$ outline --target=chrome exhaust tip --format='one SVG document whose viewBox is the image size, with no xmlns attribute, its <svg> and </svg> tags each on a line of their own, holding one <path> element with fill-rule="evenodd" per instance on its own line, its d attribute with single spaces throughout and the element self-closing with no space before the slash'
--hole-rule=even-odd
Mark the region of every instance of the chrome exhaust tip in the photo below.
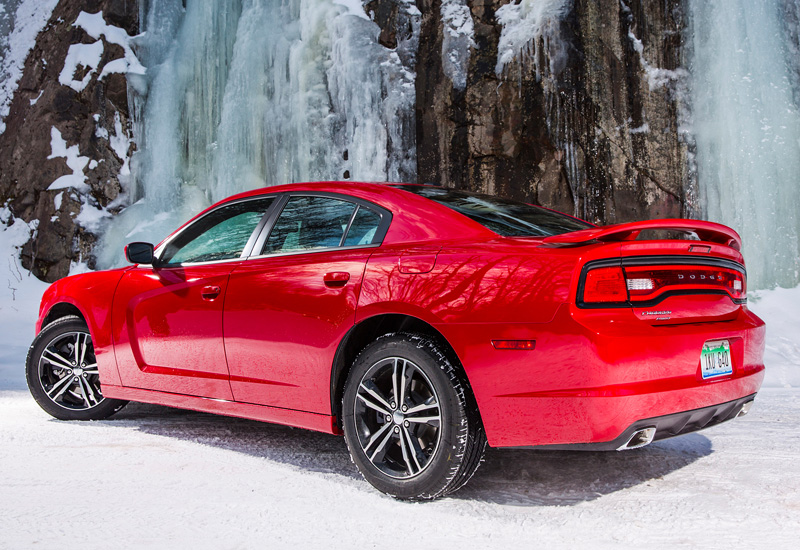
<svg viewBox="0 0 800 550">
<path fill-rule="evenodd" d="M 651 443 L 655 437 L 656 431 L 656 427 L 649 427 L 638 430 L 633 433 L 626 443 L 617 448 L 617 451 L 629 450 L 643 447 Z"/>
<path fill-rule="evenodd" d="M 739 412 L 737 413 L 736 418 L 738 418 L 747 415 L 754 401 L 752 400 L 743 404 Z"/>
</svg>

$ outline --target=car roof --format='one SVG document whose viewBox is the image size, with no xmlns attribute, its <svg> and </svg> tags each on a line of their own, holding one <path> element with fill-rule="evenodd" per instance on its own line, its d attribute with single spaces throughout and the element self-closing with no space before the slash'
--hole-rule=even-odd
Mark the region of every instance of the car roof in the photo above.
<svg viewBox="0 0 800 550">
<path fill-rule="evenodd" d="M 259 188 L 234 195 L 216 203 L 200 215 L 225 203 L 246 198 L 281 193 L 304 192 L 331 193 L 354 197 L 373 203 L 390 211 L 393 216 L 391 225 L 383 243 L 394 243 L 439 240 L 464 239 L 484 240 L 498 237 L 495 233 L 482 225 L 455 211 L 430 199 L 401 189 L 399 185 L 407 186 L 413 184 L 327 181 L 296 183 Z"/>
</svg>

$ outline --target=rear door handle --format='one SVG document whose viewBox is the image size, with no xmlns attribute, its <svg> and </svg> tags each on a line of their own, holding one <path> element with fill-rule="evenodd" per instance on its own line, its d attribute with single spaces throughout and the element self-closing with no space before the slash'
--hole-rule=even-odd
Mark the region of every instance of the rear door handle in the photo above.
<svg viewBox="0 0 800 550">
<path fill-rule="evenodd" d="M 201 297 L 205 300 L 211 301 L 218 297 L 221 292 L 221 288 L 218 286 L 213 285 L 209 286 L 205 286 L 201 291 Z"/>
<path fill-rule="evenodd" d="M 323 280 L 325 285 L 329 287 L 342 287 L 349 281 L 350 275 L 348 272 L 335 271 L 337 272 L 329 272 L 325 274 Z"/>
</svg>

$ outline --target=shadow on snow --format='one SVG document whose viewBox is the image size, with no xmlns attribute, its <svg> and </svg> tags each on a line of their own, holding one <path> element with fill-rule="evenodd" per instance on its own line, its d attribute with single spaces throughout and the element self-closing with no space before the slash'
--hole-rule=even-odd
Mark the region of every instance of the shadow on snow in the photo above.
<svg viewBox="0 0 800 550">
<path fill-rule="evenodd" d="M 450 498 L 523 506 L 564 506 L 594 500 L 608 494 L 638 485 L 651 483 L 712 453 L 711 441 L 703 435 L 695 433 L 654 443 L 642 449 L 620 452 L 533 451 L 510 449 L 487 449 L 485 460 L 469 483 Z M 102 423 L 131 425 L 143 432 L 197 443 L 249 455 L 292 466 L 305 471 L 339 475 L 351 479 L 362 479 L 350 458 L 343 437 L 272 424 L 152 405 L 131 403 L 113 418 Z"/>
</svg>

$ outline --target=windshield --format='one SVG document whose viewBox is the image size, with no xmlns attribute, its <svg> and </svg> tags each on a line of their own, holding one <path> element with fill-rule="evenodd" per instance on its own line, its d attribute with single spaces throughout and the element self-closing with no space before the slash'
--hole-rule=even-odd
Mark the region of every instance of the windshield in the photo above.
<svg viewBox="0 0 800 550">
<path fill-rule="evenodd" d="M 463 215 L 481 224 L 499 235 L 509 237 L 542 237 L 561 234 L 593 227 L 592 225 L 572 217 L 536 206 L 492 196 L 432 186 L 399 185 L 398 188 L 425 197 L 450 208 Z"/>
</svg>

